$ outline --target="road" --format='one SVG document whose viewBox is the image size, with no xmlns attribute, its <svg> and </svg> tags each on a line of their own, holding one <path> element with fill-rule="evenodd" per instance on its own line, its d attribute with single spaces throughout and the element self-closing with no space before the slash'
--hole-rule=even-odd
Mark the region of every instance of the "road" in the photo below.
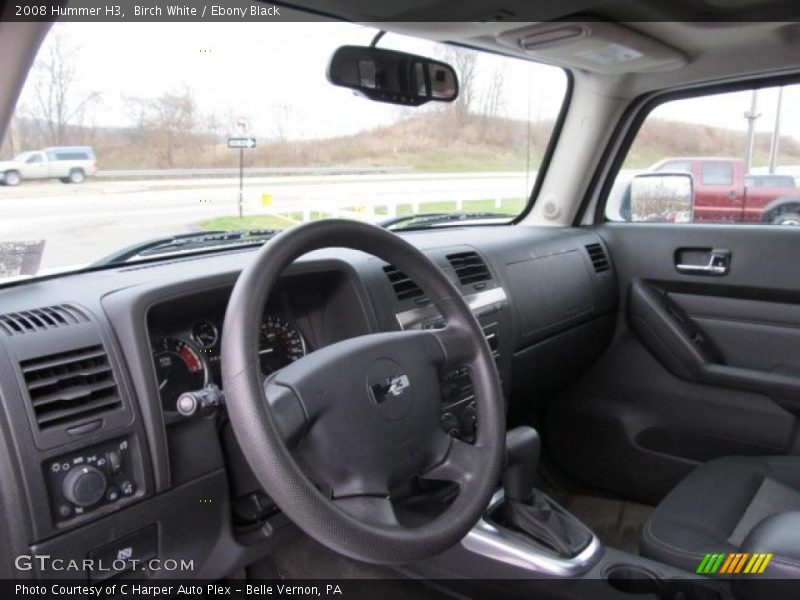
<svg viewBox="0 0 800 600">
<path fill-rule="evenodd" d="M 198 222 L 212 217 L 238 215 L 238 179 L 177 179 L 173 180 L 121 181 L 90 180 L 80 185 L 65 185 L 58 182 L 25 182 L 16 188 L 0 187 L 0 241 L 23 241 L 46 240 L 41 268 L 85 264 L 128 245 L 154 237 L 192 231 Z M 507 173 L 409 174 L 257 177 L 244 179 L 244 215 L 292 212 L 322 211 L 347 216 L 347 210 L 359 206 L 367 208 L 361 216 L 370 220 L 370 207 L 413 203 L 443 201 L 476 200 L 526 197 L 536 174 Z M 261 203 L 262 194 L 271 194 L 272 204 L 266 209 Z"/>
</svg>

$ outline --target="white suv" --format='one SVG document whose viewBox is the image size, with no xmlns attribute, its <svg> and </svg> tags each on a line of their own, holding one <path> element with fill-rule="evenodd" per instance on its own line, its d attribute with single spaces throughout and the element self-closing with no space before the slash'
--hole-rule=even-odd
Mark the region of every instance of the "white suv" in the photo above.
<svg viewBox="0 0 800 600">
<path fill-rule="evenodd" d="M 14 186 L 19 184 L 23 179 L 37 179 L 58 178 L 64 183 L 82 183 L 87 176 L 94 175 L 97 170 L 95 153 L 91 147 L 85 146 L 70 146 L 68 147 L 52 147 L 41 150 L 25 152 L 8 161 L 0 161 L 0 177 L 4 185 Z"/>
</svg>

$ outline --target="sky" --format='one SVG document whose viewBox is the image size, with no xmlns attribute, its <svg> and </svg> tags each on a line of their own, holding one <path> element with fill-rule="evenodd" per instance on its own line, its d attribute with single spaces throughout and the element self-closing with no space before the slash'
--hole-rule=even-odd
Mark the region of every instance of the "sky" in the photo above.
<svg viewBox="0 0 800 600">
<path fill-rule="evenodd" d="M 368 45 L 377 30 L 347 23 L 254 23 L 70 23 L 59 23 L 55 27 L 80 49 L 78 84 L 84 93 L 97 90 L 104 98 L 93 117 L 97 125 L 127 125 L 131 120 L 125 97 L 155 97 L 185 85 L 191 88 L 201 111 L 246 117 L 254 134 L 269 137 L 275 134 L 281 109 L 289 112 L 289 138 L 310 138 L 344 134 L 395 121 L 408 109 L 376 103 L 355 96 L 351 91 L 330 85 L 324 76 L 328 60 L 336 47 L 347 44 Z M 488 76 L 497 68 L 505 69 L 504 115 L 525 120 L 530 113 L 532 120 L 556 117 L 566 90 L 566 77 L 559 68 L 486 54 L 480 58 L 478 86 L 488 86 Z M 387 33 L 378 45 L 441 58 L 443 49 L 431 42 Z M 20 102 L 26 102 L 26 88 Z"/>
<path fill-rule="evenodd" d="M 251 132 L 262 137 L 275 137 L 280 129 L 289 139 L 326 137 L 346 134 L 395 121 L 417 110 L 371 102 L 330 84 L 324 79 L 327 62 L 334 49 L 343 44 L 369 44 L 377 30 L 353 24 L 331 22 L 151 23 L 91 23 L 69 22 L 54 25 L 79 49 L 78 80 L 79 93 L 100 92 L 103 98 L 92 119 L 98 125 L 131 125 L 131 115 L 125 97 L 154 97 L 189 86 L 202 113 L 216 112 L 232 125 L 238 116 L 245 117 L 251 123 Z M 561 69 L 522 60 L 480 53 L 477 88 L 485 89 L 494 70 L 502 69 L 505 75 L 503 116 L 532 121 L 556 118 L 566 90 L 566 77 Z M 657 108 L 652 116 L 744 131 L 748 125 L 743 115 L 750 108 L 751 92 L 718 95 L 712 102 L 704 98 L 671 102 Z M 800 105 L 800 84 L 784 88 L 781 133 L 800 139 L 800 112 L 793 109 Z M 441 58 L 443 45 L 389 33 L 378 45 Z M 757 130 L 773 131 L 777 91 L 773 88 L 759 91 Z M 20 102 L 26 103 L 27 87 Z M 40 52 L 46 52 L 48 39 Z"/>
<path fill-rule="evenodd" d="M 743 113 L 751 111 L 752 91 L 744 91 L 716 95 L 712 101 L 703 97 L 670 102 L 660 106 L 653 112 L 652 117 L 704 124 L 738 130 L 747 130 L 747 122 Z M 800 140 L 800 112 L 796 110 L 800 103 L 800 85 L 784 86 L 781 115 L 781 135 L 789 135 Z M 774 125 L 777 108 L 778 88 L 760 89 L 757 94 L 757 106 L 756 113 L 761 115 L 756 121 L 756 130 L 764 132 L 772 132 Z"/>
</svg>

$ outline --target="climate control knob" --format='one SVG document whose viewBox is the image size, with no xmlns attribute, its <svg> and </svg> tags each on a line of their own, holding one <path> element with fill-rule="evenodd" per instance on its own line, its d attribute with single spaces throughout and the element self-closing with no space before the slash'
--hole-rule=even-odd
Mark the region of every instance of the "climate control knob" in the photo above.
<svg viewBox="0 0 800 600">
<path fill-rule="evenodd" d="M 107 484 L 106 477 L 102 471 L 92 465 L 74 466 L 63 479 L 62 490 L 64 497 L 73 504 L 80 507 L 89 507 L 100 501 L 105 495 Z"/>
</svg>

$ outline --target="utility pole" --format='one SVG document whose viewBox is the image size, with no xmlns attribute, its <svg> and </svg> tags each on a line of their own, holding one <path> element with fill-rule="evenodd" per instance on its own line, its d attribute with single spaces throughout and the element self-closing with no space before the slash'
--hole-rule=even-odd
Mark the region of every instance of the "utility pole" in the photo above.
<svg viewBox="0 0 800 600">
<path fill-rule="evenodd" d="M 754 150 L 755 134 L 755 122 L 761 115 L 757 113 L 758 95 L 758 90 L 753 90 L 752 94 L 750 111 L 744 113 L 744 117 L 748 122 L 747 144 L 745 154 L 745 173 L 749 174 L 752 167 Z"/>
<path fill-rule="evenodd" d="M 243 155 L 244 155 L 242 146 L 239 149 L 239 187 L 238 208 L 238 212 L 240 220 L 243 216 Z"/>
<path fill-rule="evenodd" d="M 777 102 L 775 118 L 771 142 L 769 160 L 769 173 L 774 174 L 775 172 L 779 154 L 781 117 L 782 105 L 783 87 L 779 87 L 778 90 Z"/>
<path fill-rule="evenodd" d="M 238 202 L 238 213 L 240 220 L 243 216 L 243 167 L 244 149 L 251 149 L 256 147 L 256 137 L 248 136 L 244 135 L 248 133 L 250 126 L 248 120 L 244 117 L 240 117 L 236 120 L 235 129 L 240 132 L 241 137 L 230 137 L 228 140 L 228 148 L 235 148 L 239 150 L 239 179 Z"/>
</svg>

